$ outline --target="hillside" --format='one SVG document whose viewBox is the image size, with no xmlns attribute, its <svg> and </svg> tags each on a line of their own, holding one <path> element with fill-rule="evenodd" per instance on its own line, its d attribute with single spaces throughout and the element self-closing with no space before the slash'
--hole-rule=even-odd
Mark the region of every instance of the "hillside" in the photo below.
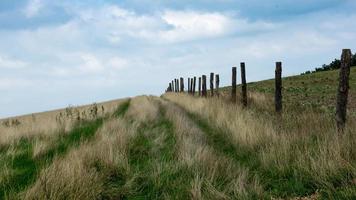
<svg viewBox="0 0 356 200">
<path fill-rule="evenodd" d="M 338 82 L 339 70 L 331 70 L 333 71 L 328 71 L 309 74 L 287 77 L 283 79 L 283 102 L 286 108 L 290 108 L 294 109 L 297 107 L 299 111 L 307 111 L 310 109 L 326 112 L 331 114 L 335 112 L 336 96 Z M 248 91 L 261 93 L 266 95 L 272 102 L 274 97 L 274 79 L 248 83 Z M 350 82 L 349 99 L 348 108 L 350 114 L 355 115 L 356 113 L 356 67 L 352 67 L 350 74 Z M 221 89 L 228 95 L 231 87 L 225 87 Z M 239 86 L 237 91 L 240 91 Z"/>
<path fill-rule="evenodd" d="M 247 109 L 229 102 L 229 87 L 224 88 L 224 94 L 219 97 L 200 98 L 181 93 L 166 93 L 160 97 L 150 96 L 142 96 L 83 107 L 66 109 L 48 113 L 43 113 L 2 120 L 0 132 L 0 199 L 356 199 L 356 115 L 350 114 L 344 135 L 337 134 L 332 112 L 336 93 L 337 71 L 332 71 L 285 78 L 283 81 L 285 110 L 282 119 L 273 112 L 273 79 L 249 84 L 249 105 Z M 351 73 L 351 102 L 350 113 L 355 113 L 356 81 L 354 67 Z"/>
</svg>

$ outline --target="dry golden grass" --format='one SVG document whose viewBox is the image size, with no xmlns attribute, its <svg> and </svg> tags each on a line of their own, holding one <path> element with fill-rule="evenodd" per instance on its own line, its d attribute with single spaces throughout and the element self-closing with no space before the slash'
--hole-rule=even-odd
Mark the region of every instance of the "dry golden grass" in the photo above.
<svg viewBox="0 0 356 200">
<path fill-rule="evenodd" d="M 269 99 L 260 94 L 250 94 L 252 104 L 249 109 L 242 108 L 239 104 L 235 105 L 227 102 L 227 97 L 217 98 L 196 98 L 183 94 L 164 94 L 164 97 L 176 103 L 184 108 L 188 111 L 197 114 L 208 121 L 211 125 L 219 128 L 225 130 L 226 136 L 238 146 L 242 146 L 256 153 L 259 159 L 266 168 L 273 166 L 282 171 L 293 169 L 310 175 L 314 180 L 316 184 L 330 186 L 330 180 L 347 171 L 352 177 L 356 177 L 356 138 L 355 133 L 356 128 L 355 119 L 350 116 L 345 135 L 339 135 L 334 124 L 333 117 L 322 113 L 313 112 L 303 113 L 296 113 L 292 109 L 286 108 L 281 119 L 274 115 L 271 111 L 269 102 L 262 103 Z M 344 184 L 348 184 L 346 179 Z"/>
<path fill-rule="evenodd" d="M 217 154 L 206 142 L 206 134 L 201 131 L 194 122 L 192 122 L 183 110 L 171 103 L 163 102 L 166 109 L 166 117 L 173 122 L 175 129 L 175 133 L 177 141 L 178 157 L 179 165 L 184 165 L 193 170 L 195 174 L 195 177 L 191 183 L 191 188 L 190 190 L 192 199 L 229 199 L 233 198 L 240 199 L 246 199 L 249 193 L 253 193 L 257 195 L 261 195 L 263 190 L 256 178 L 249 179 L 249 173 L 247 169 L 240 166 L 230 159 L 221 154 Z M 221 182 L 225 183 L 228 186 L 223 188 L 218 187 Z"/>
<path fill-rule="evenodd" d="M 158 117 L 159 111 L 158 102 L 153 100 L 158 99 L 160 99 L 158 97 L 150 96 L 139 96 L 137 97 L 136 97 L 131 100 L 131 104 L 127 113 L 127 117 L 130 117 L 138 121 L 152 121 Z"/>
<path fill-rule="evenodd" d="M 94 105 L 90 105 L 75 107 L 69 107 L 65 109 L 58 110 L 22 116 L 4 119 L 0 120 L 0 145 L 8 144 L 21 138 L 29 138 L 35 136 L 44 136 L 53 135 L 59 132 L 68 132 L 72 127 L 78 120 L 89 120 L 95 117 L 101 117 L 112 113 L 116 110 L 118 105 L 127 100 L 125 99 L 118 100 L 110 101 L 97 104 L 96 103 L 97 113 L 94 117 L 94 111 L 92 112 L 90 111 L 94 109 Z"/>
<path fill-rule="evenodd" d="M 79 148 L 72 150 L 67 156 L 57 158 L 50 166 L 42 171 L 37 181 L 24 195 L 24 199 L 96 199 L 104 190 L 104 180 L 109 175 L 104 172 L 96 170 L 96 165 L 105 165 L 108 169 L 117 167 L 126 172 L 130 170 L 127 161 L 127 144 L 130 138 L 134 136 L 137 125 L 133 124 L 129 124 L 123 119 L 112 119 L 104 124 L 97 134 L 94 142 L 81 145 Z"/>
<path fill-rule="evenodd" d="M 141 96 L 133 99 L 127 112 L 123 118 L 113 118 L 106 122 L 98 131 L 92 142 L 82 144 L 77 148 L 72 150 L 64 157 L 59 157 L 47 168 L 42 171 L 35 184 L 22 194 L 24 199 L 96 199 L 102 196 L 108 196 L 113 198 L 110 190 L 110 186 L 105 185 L 106 180 L 118 172 L 124 176 L 130 173 L 131 169 L 128 163 L 128 144 L 133 137 L 137 134 L 137 129 L 141 123 L 148 122 L 158 116 L 158 109 L 156 104 L 152 103 L 152 97 Z M 121 189 L 125 194 L 125 187 L 129 187 L 130 182 L 129 179 L 126 184 Z"/>
</svg>

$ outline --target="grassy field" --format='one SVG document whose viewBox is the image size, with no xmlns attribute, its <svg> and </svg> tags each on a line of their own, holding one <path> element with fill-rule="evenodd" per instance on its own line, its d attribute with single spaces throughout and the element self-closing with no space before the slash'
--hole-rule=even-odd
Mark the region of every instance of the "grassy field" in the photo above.
<svg viewBox="0 0 356 200">
<path fill-rule="evenodd" d="M 288 77 L 283 79 L 283 100 L 284 106 L 288 109 L 295 109 L 295 111 L 308 111 L 311 109 L 314 111 L 322 111 L 331 114 L 335 114 L 336 96 L 339 72 L 337 69 L 333 71 L 329 71 Z M 248 86 L 248 91 L 253 92 L 262 93 L 272 100 L 274 97 L 274 79 L 264 81 L 249 83 Z M 356 115 L 356 67 L 352 67 L 350 75 L 350 84 L 348 110 L 351 115 Z M 230 87 L 225 87 L 223 90 L 225 94 L 229 93 Z"/>
<path fill-rule="evenodd" d="M 166 93 L 160 97 L 143 96 L 82 107 L 1 120 L 0 137 L 0 199 L 297 199 L 356 199 L 356 111 L 355 106 L 356 90 L 355 67 L 351 73 L 351 86 L 349 118 L 344 135 L 337 134 L 333 116 L 337 82 L 337 71 L 332 71 L 285 78 L 283 91 L 285 108 L 282 119 L 273 113 L 273 80 L 248 84 L 249 96 L 249 105 L 247 109 L 229 102 L 229 88 L 224 88 L 220 98 L 199 98 L 182 94 Z"/>
</svg>

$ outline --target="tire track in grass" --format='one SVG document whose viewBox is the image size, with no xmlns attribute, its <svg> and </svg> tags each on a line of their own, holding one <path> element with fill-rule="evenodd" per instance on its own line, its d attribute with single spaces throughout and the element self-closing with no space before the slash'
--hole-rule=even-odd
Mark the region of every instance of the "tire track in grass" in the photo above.
<svg viewBox="0 0 356 200">
<path fill-rule="evenodd" d="M 189 196 L 187 192 L 187 180 L 191 175 L 187 173 L 186 169 L 181 168 L 176 166 L 176 141 L 173 123 L 164 117 L 165 110 L 161 104 L 159 106 L 159 117 L 153 122 L 146 122 L 138 129 L 138 134 L 131 142 L 129 148 L 129 163 L 134 171 L 134 176 L 135 176 L 132 188 L 133 191 L 122 199 L 163 199 L 167 198 L 172 199 L 189 199 Z"/>
<path fill-rule="evenodd" d="M 0 187 L 0 199 L 3 199 L 13 197 L 20 192 L 26 189 L 30 185 L 35 182 L 36 178 L 41 170 L 43 168 L 49 165 L 53 160 L 55 156 L 63 156 L 72 147 L 80 145 L 81 142 L 85 140 L 90 140 L 101 126 L 106 118 L 99 118 L 93 121 L 84 121 L 75 125 L 73 129 L 67 134 L 61 134 L 54 144 L 56 145 L 34 159 L 33 156 L 33 144 L 34 138 L 30 139 L 22 139 L 13 147 L 19 154 L 5 156 L 5 163 L 9 163 L 10 168 L 13 172 L 10 177 L 6 178 L 6 180 L 1 182 Z M 130 99 L 128 101 L 120 105 L 115 113 L 116 117 L 124 116 L 130 104 Z M 8 148 L 2 147 L 4 150 Z"/>
<path fill-rule="evenodd" d="M 295 173 L 293 169 L 286 171 L 281 171 L 276 168 L 264 168 L 259 160 L 257 152 L 242 146 L 236 145 L 227 137 L 228 133 L 212 124 L 198 114 L 190 112 L 183 107 L 176 103 L 166 99 L 182 109 L 187 115 L 207 136 L 207 143 L 219 153 L 227 156 L 231 158 L 236 162 L 241 165 L 248 168 L 253 175 L 258 175 L 265 191 L 268 193 L 266 198 L 277 197 L 282 197 L 284 198 L 302 196 L 313 194 L 316 191 L 317 187 L 309 177 L 305 176 L 301 177 Z"/>
</svg>

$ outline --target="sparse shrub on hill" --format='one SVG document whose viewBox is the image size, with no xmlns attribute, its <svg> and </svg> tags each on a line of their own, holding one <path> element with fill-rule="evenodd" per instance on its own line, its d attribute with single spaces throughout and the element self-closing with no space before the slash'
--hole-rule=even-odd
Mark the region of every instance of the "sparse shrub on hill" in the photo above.
<svg viewBox="0 0 356 200">
<path fill-rule="evenodd" d="M 313 73 L 325 71 L 335 70 L 340 68 L 341 64 L 341 63 L 340 59 L 334 59 L 334 61 L 333 61 L 329 64 L 323 64 L 322 67 L 318 67 L 313 71 L 307 71 L 301 74 L 301 75 Z M 356 52 L 352 57 L 351 67 L 352 66 L 356 66 Z"/>
</svg>

